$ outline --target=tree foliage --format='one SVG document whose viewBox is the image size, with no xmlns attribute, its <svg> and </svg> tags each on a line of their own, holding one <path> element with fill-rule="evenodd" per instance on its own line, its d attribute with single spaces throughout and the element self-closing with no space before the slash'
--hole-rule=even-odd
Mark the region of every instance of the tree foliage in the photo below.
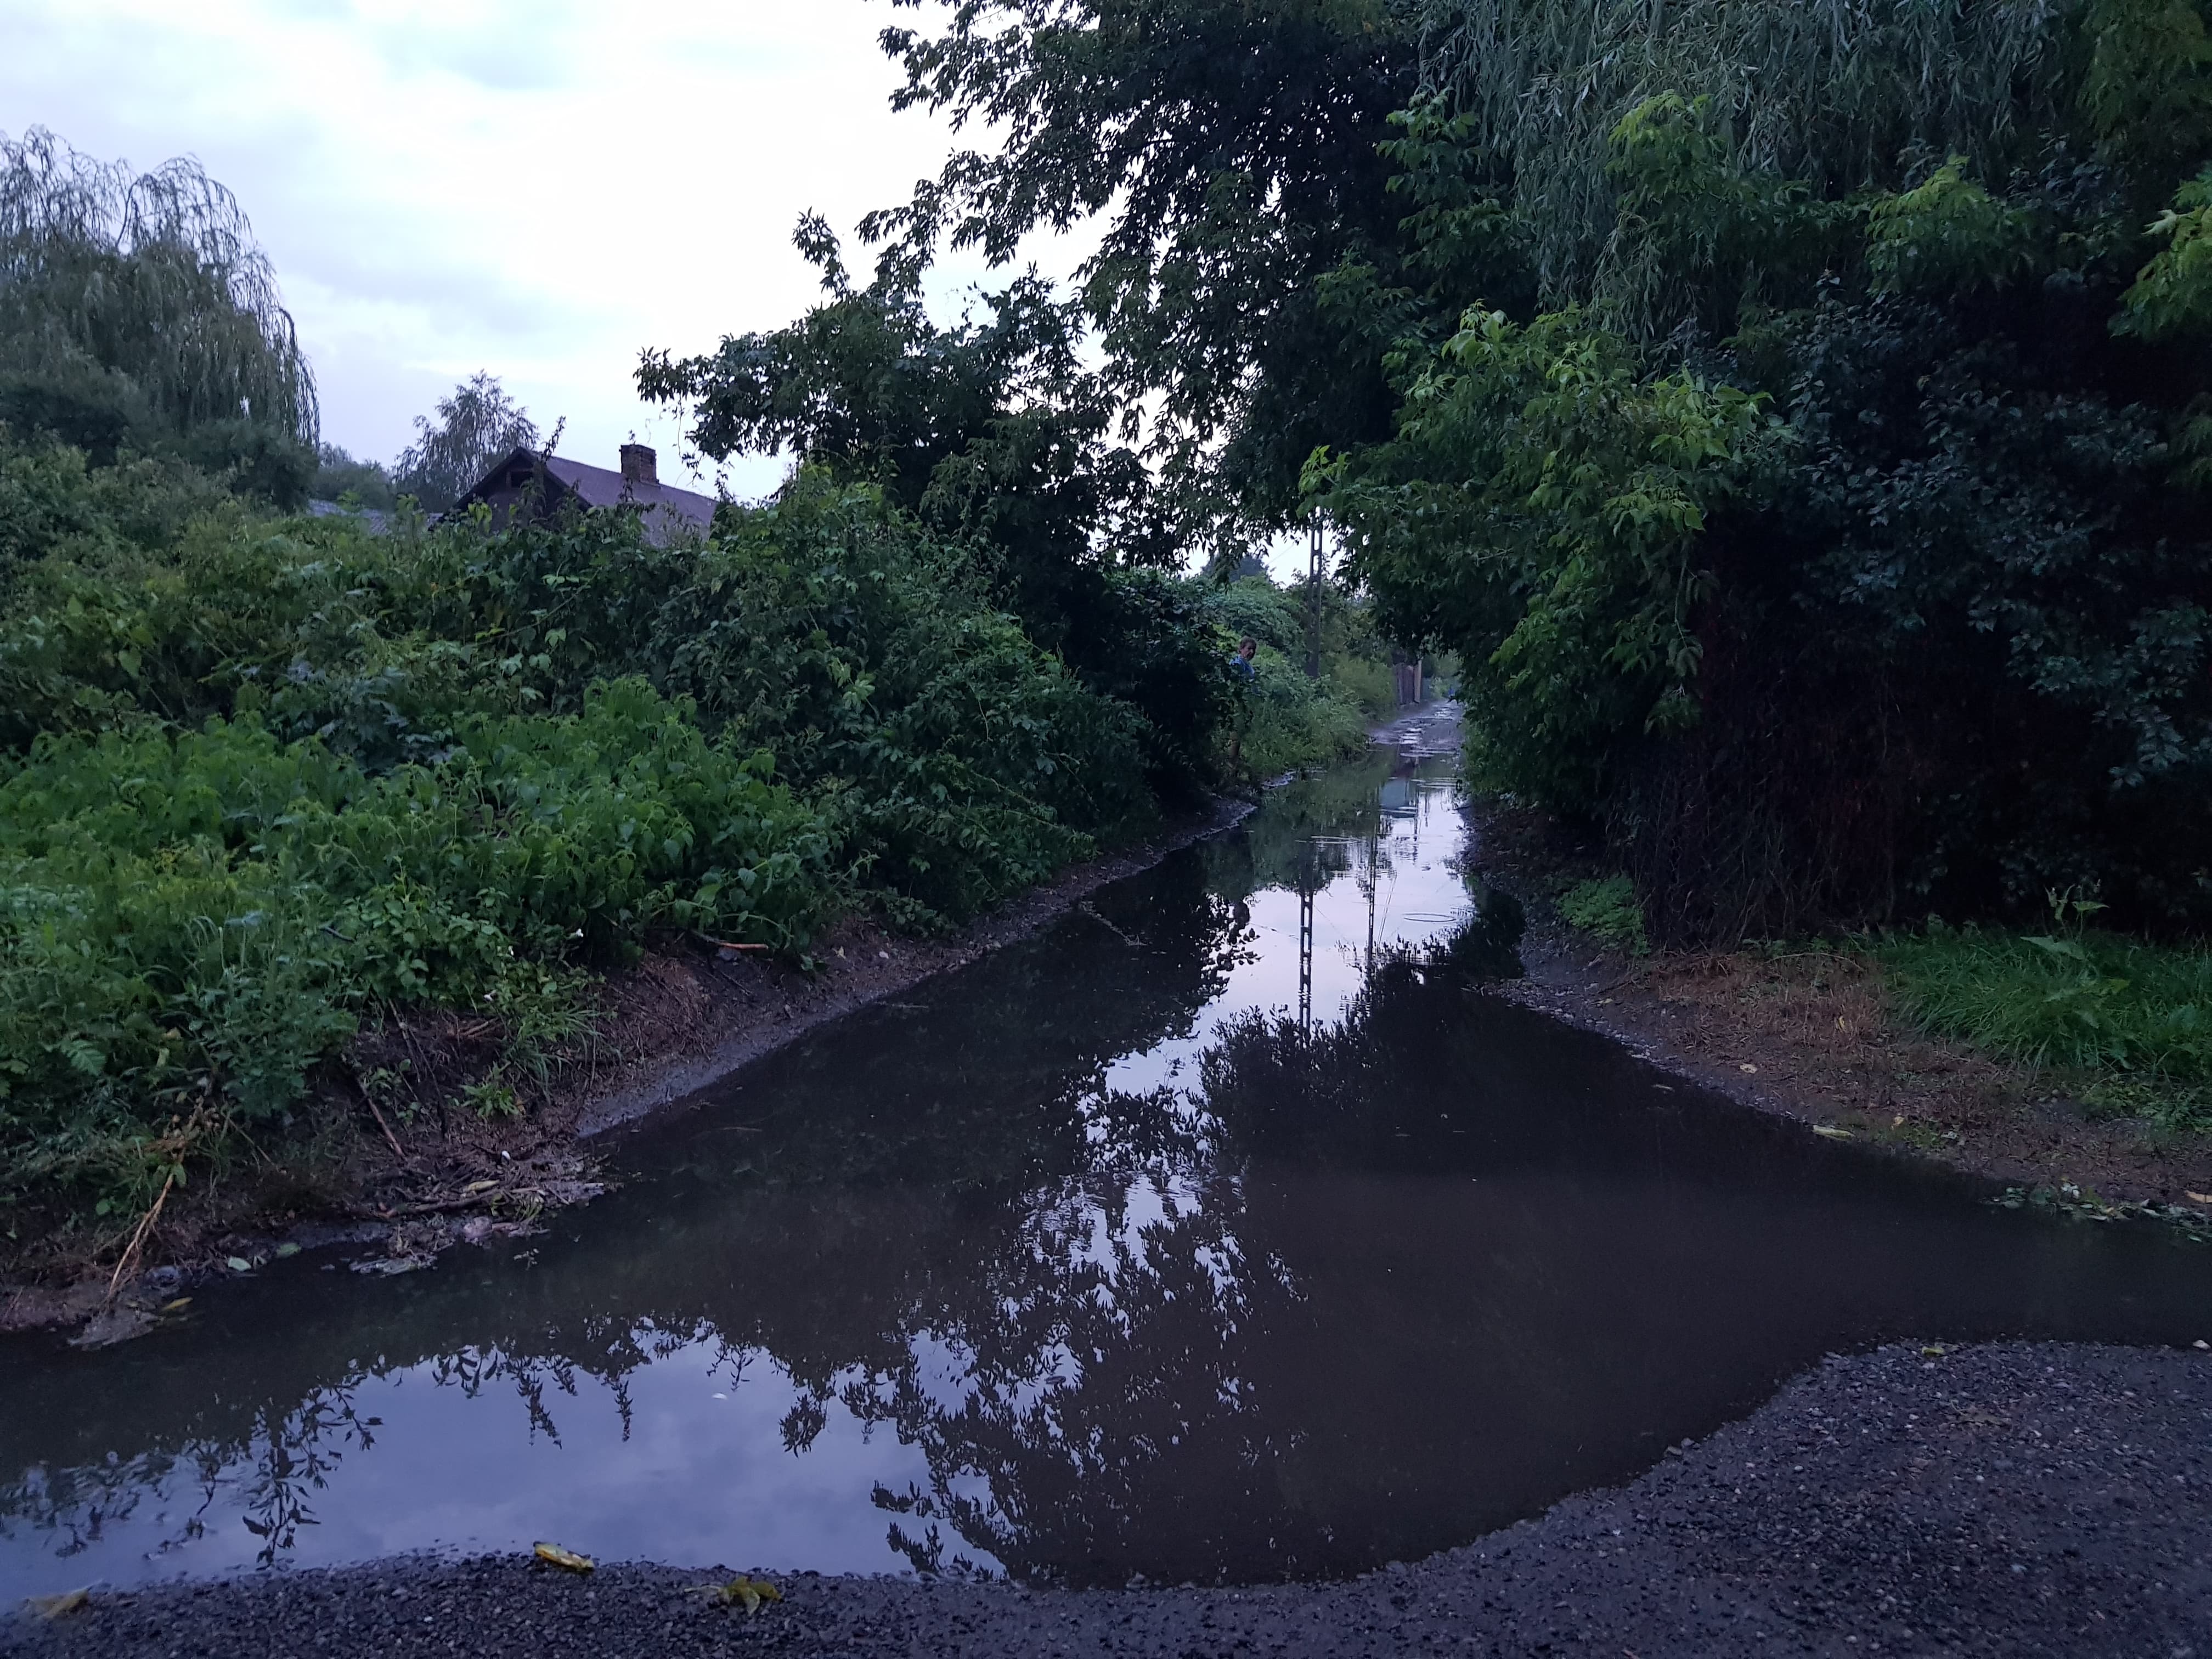
<svg viewBox="0 0 2212 1659">
<path fill-rule="evenodd" d="M 691 440 L 708 456 L 783 452 L 842 479 L 872 483 L 945 541 L 968 550 L 974 580 L 1042 646 L 1060 654 L 1092 689 L 1139 708 L 1146 716 L 1153 781 L 1171 790 L 1199 782 L 1226 690 L 1221 654 L 1192 593 L 1158 573 L 1180 556 L 1182 544 L 1162 514 L 1144 460 L 1115 436 L 1111 388 L 1080 362 L 1081 315 L 1031 275 L 975 299 L 980 311 L 941 328 L 926 313 L 915 268 L 893 262 L 864 289 L 853 286 L 827 225 L 810 216 L 794 240 L 823 271 L 824 300 L 787 329 L 726 338 L 714 354 L 683 360 L 647 352 L 638 373 L 642 394 L 689 409 Z"/>
<path fill-rule="evenodd" d="M 0 139 L 0 422 L 49 432 L 106 461 L 123 451 L 176 453 L 213 470 L 230 470 L 246 488 L 283 501 L 298 500 L 314 463 L 318 417 L 314 383 L 267 259 L 234 198 L 191 160 L 177 159 L 146 175 L 84 156 L 45 130 L 33 129 L 19 140 Z"/>
<path fill-rule="evenodd" d="M 398 494 L 390 468 L 373 459 L 356 458 L 342 447 L 326 442 L 319 447 L 317 470 L 310 489 L 314 500 L 345 503 L 378 511 L 390 511 L 398 506 Z"/>
<path fill-rule="evenodd" d="M 1372 356 L 1322 311 L 1319 279 L 1350 252 L 1395 248 L 1400 234 L 1376 143 L 1415 86 L 1419 39 L 1414 6 L 1399 0 L 946 0 L 941 32 L 893 26 L 882 40 L 908 76 L 893 104 L 948 112 L 957 125 L 987 124 L 1004 140 L 991 150 L 960 151 L 906 204 L 865 220 L 864 234 L 886 241 L 889 263 L 913 267 L 940 246 L 974 246 L 1004 262 L 1030 231 L 1098 218 L 1104 234 L 1081 276 L 1081 302 L 1103 344 L 1109 383 L 1128 412 L 1154 411 L 1153 452 L 1195 530 L 1281 522 L 1295 510 L 1297 467 L 1310 447 L 1378 433 L 1387 422 L 1388 394 Z"/>
<path fill-rule="evenodd" d="M 436 402 L 434 416 L 416 416 L 416 441 L 400 454 L 392 469 L 392 488 L 433 511 L 443 510 L 482 480 L 492 467 L 518 448 L 534 447 L 539 440 L 537 426 L 490 374 L 481 371 Z"/>
<path fill-rule="evenodd" d="M 1392 143 L 1424 283 L 1353 263 L 1333 279 L 1395 330 L 1385 355 L 1401 398 L 1394 439 L 1310 465 L 1310 496 L 1340 515 L 1392 625 L 1466 652 L 1483 762 L 1497 781 L 1608 824 L 1668 935 L 1782 931 L 1819 918 L 2039 907 L 2045 887 L 2099 882 L 2132 921 L 2167 925 L 2212 920 L 2212 868 L 2190 825 L 2212 800 L 2212 549 L 2202 510 L 2207 376 L 2202 243 L 2209 96 L 2197 9 L 2153 0 L 1955 8 L 1881 4 L 1439 8 L 1425 90 Z"/>
</svg>

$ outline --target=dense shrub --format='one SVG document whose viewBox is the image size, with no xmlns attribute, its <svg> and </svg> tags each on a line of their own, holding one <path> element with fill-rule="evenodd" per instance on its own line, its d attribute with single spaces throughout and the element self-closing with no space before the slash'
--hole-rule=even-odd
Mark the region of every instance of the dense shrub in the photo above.
<svg viewBox="0 0 2212 1659">
<path fill-rule="evenodd" d="M 1241 768 L 1250 776 L 1269 780 L 1295 768 L 1354 753 L 1365 744 L 1368 718 L 1359 704 L 1338 692 L 1327 680 L 1311 680 L 1271 647 L 1262 647 L 1255 659 L 1254 678 L 1242 687 L 1234 732 Z"/>
<path fill-rule="evenodd" d="M 1425 252 L 1419 285 L 1352 261 L 1332 281 L 1358 314 L 1390 319 L 1401 403 L 1395 439 L 1310 467 L 1309 486 L 1343 519 L 1391 626 L 1463 651 L 1479 767 L 1498 785 L 1603 825 L 1636 879 L 1656 935 L 1729 939 L 1928 911 L 1993 916 L 2033 913 L 2046 890 L 2096 881 L 2124 925 L 2182 931 L 2212 924 L 2212 866 L 2201 827 L 2212 800 L 2212 562 L 2202 497 L 2209 374 L 2203 222 L 2212 105 L 2203 8 L 2161 0 L 1944 9 L 1753 3 L 1676 7 L 1499 8 L 1486 24 L 1440 22 L 1429 97 L 1402 116 L 1393 146 Z M 1557 85 L 1585 88 L 1574 109 L 1542 115 Z"/>
<path fill-rule="evenodd" d="M 283 744 L 252 715 L 179 734 L 158 728 L 41 738 L 0 783 L 0 1164 L 55 1178 L 129 1174 L 133 1128 L 204 1100 L 249 1121 L 281 1112 L 298 1100 L 311 1066 L 337 1049 L 364 1012 L 428 1003 L 514 1016 L 562 965 L 617 960 L 655 927 L 783 945 L 803 943 L 832 903 L 827 823 L 774 779 L 771 757 L 707 738 L 689 707 L 629 680 L 595 689 L 580 715 L 466 719 L 442 758 L 374 775 L 314 738 Z"/>
<path fill-rule="evenodd" d="M 1365 740 L 1366 727 L 1396 713 L 1398 695 L 1383 646 L 1365 606 L 1352 602 L 1336 585 L 1325 586 L 1321 640 L 1322 675 L 1317 682 L 1304 676 L 1310 593 L 1304 588 L 1278 588 L 1263 576 L 1249 576 L 1227 585 L 1211 598 L 1210 609 L 1227 640 L 1251 638 L 1259 645 L 1253 679 L 1243 684 L 1228 737 L 1246 775 L 1269 779 L 1295 767 L 1354 752 Z"/>
<path fill-rule="evenodd" d="M 1158 737 L 1139 708 L 1085 686 L 994 605 L 967 550 L 934 540 L 871 486 L 802 475 L 766 507 L 727 508 L 709 538 L 659 547 L 622 513 L 496 530 L 483 517 L 439 526 L 404 513 L 383 535 L 356 521 L 261 517 L 172 464 L 90 467 L 68 449 L 0 446 L 9 562 L 0 586 L 0 1180 L 10 1191 L 144 1199 L 149 1182 L 204 1150 L 234 1124 L 285 1113 L 361 1024 L 416 1006 L 472 1010 L 504 1034 L 511 1071 L 544 1036 L 574 1029 L 580 974 L 685 933 L 799 951 L 839 910 L 873 907 L 909 928 L 951 925 L 1158 817 L 1147 760 Z M 1225 684 L 1225 648 L 1200 590 L 1142 575 L 1153 632 Z"/>
</svg>

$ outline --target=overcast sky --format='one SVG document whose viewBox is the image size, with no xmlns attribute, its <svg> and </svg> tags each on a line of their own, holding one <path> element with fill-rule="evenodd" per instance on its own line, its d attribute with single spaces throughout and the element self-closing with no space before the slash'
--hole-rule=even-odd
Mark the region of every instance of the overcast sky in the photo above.
<svg viewBox="0 0 2212 1659">
<path fill-rule="evenodd" d="M 670 416 L 637 403 L 629 378 L 641 346 L 709 349 L 723 334 L 779 325 L 803 312 L 819 288 L 788 240 L 796 216 L 814 207 L 846 234 L 866 210 L 903 201 L 918 177 L 935 173 L 952 140 L 944 123 L 886 107 L 898 73 L 874 41 L 884 23 L 916 18 L 882 0 L 0 0 L 0 132 L 44 125 L 88 154 L 145 168 L 189 154 L 235 192 L 271 258 L 319 382 L 325 440 L 387 460 L 410 440 L 411 419 L 465 375 L 490 369 L 547 428 L 565 416 L 562 453 L 609 465 L 630 436 L 657 445 L 672 482 L 678 441 Z M 727 481 L 742 495 L 774 485 L 774 463 L 734 465 Z M 933 287 L 944 301 L 985 273 L 975 262 L 944 268 Z M 1046 269 L 1063 276 L 1074 255 L 1058 243 L 1035 250 Z"/>
</svg>

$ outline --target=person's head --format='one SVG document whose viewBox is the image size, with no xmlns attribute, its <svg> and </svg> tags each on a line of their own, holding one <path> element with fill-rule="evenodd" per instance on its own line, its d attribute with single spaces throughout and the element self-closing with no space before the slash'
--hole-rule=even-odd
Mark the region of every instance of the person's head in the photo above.
<svg viewBox="0 0 2212 1659">
<path fill-rule="evenodd" d="M 1246 636 L 1240 641 L 1237 648 L 1237 655 L 1248 662 L 1253 659 L 1256 652 L 1257 645 L 1256 640 L 1250 636 Z"/>
</svg>

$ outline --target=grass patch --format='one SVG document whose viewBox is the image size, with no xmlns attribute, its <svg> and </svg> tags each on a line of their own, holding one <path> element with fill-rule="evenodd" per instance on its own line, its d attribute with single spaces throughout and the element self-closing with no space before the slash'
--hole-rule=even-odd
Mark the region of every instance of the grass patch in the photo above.
<svg viewBox="0 0 2212 1659">
<path fill-rule="evenodd" d="M 1898 1010 L 1926 1031 L 1965 1041 L 2006 1060 L 2078 1073 L 2085 1103 L 2112 1115 L 2140 1117 L 2172 1129 L 2212 1129 L 2212 951 L 2199 947 L 2160 945 L 2083 928 L 2035 935 L 1932 927 L 1923 933 L 1886 939 L 1875 947 Z"/>
<path fill-rule="evenodd" d="M 1558 901 L 1559 911 L 1570 926 L 1592 934 L 1607 945 L 1636 957 L 1649 955 L 1650 945 L 1641 907 L 1631 879 L 1626 874 L 1578 881 L 1561 894 Z"/>
</svg>

